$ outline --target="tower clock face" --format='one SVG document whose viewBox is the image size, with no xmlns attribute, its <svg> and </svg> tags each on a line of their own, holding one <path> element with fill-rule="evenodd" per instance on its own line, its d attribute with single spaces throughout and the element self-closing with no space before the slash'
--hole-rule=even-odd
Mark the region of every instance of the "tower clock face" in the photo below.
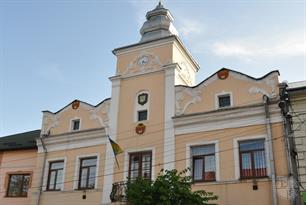
<svg viewBox="0 0 306 205">
<path fill-rule="evenodd" d="M 143 56 L 139 58 L 138 63 L 140 66 L 144 66 L 144 65 L 148 64 L 149 60 L 150 59 L 146 56 Z"/>
</svg>

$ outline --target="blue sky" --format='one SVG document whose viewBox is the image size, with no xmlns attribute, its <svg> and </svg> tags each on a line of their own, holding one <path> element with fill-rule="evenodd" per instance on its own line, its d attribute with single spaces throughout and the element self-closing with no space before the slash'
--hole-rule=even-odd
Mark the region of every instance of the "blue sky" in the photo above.
<svg viewBox="0 0 306 205">
<path fill-rule="evenodd" d="M 156 6 L 158 0 L 0 0 L 0 136 L 41 128 L 42 110 L 57 111 L 76 98 L 95 105 L 110 95 L 111 84 L 107 78 L 115 74 L 116 57 L 110 52 L 115 48 L 138 42 L 140 38 L 139 30 L 145 19 L 145 13 Z M 170 10 L 175 20 L 174 24 L 178 31 L 183 42 L 201 66 L 197 76 L 197 83 L 223 67 L 227 67 L 257 77 L 261 76 L 277 68 L 281 74 L 280 80 L 295 81 L 306 80 L 306 67 L 305 63 L 306 55 L 306 0 L 166 0 L 162 3 Z"/>
</svg>

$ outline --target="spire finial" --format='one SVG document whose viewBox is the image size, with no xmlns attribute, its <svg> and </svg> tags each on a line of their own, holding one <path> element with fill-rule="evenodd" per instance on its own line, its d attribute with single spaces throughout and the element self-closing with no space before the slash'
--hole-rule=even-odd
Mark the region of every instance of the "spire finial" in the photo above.
<svg viewBox="0 0 306 205">
<path fill-rule="evenodd" d="M 163 8 L 162 1 L 163 0 L 159 0 L 158 3 L 159 4 L 155 7 L 158 8 Z"/>
</svg>

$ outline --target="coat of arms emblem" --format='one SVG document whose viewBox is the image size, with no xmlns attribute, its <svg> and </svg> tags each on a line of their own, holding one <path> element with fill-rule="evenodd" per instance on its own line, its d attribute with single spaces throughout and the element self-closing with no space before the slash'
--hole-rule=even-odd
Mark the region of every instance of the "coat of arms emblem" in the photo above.
<svg viewBox="0 0 306 205">
<path fill-rule="evenodd" d="M 76 100 L 72 102 L 72 108 L 74 109 L 78 109 L 79 105 L 80 105 L 80 101 Z"/>
<path fill-rule="evenodd" d="M 142 123 L 139 123 L 136 127 L 135 132 L 136 130 L 136 133 L 140 135 L 144 133 L 145 131 L 146 126 Z"/>
<path fill-rule="evenodd" d="M 147 103 L 148 99 L 148 94 L 147 93 L 143 93 L 139 95 L 138 96 L 138 104 L 143 105 Z"/>
</svg>

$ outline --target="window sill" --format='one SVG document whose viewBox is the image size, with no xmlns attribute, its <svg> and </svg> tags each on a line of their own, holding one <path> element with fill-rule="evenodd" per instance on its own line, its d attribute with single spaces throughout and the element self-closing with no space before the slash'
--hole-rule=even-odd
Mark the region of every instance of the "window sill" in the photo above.
<svg viewBox="0 0 306 205">
<path fill-rule="evenodd" d="M 222 110 L 225 109 L 223 110 L 228 109 L 234 107 L 231 105 L 230 106 L 218 107 L 217 110 Z"/>
<path fill-rule="evenodd" d="M 29 196 L 6 196 L 3 198 L 27 198 Z"/>
<path fill-rule="evenodd" d="M 192 182 L 193 186 L 197 186 L 214 185 L 224 185 L 235 184 L 248 183 L 252 184 L 255 179 L 258 181 L 256 182 L 268 182 L 272 179 L 269 179 L 269 177 L 264 177 L 266 178 L 257 178 L 247 179 L 239 180 L 241 179 L 225 180 L 221 180 L 206 182 L 208 181 L 202 182 Z"/>
<path fill-rule="evenodd" d="M 239 181 L 240 180 L 249 180 L 260 179 L 269 178 L 269 176 L 261 176 L 257 177 L 240 177 Z"/>
<path fill-rule="evenodd" d="M 97 190 L 97 188 L 78 188 L 73 190 L 77 191 L 84 191 Z"/>
<path fill-rule="evenodd" d="M 192 182 L 193 184 L 198 183 L 203 183 L 216 182 L 215 178 L 214 180 L 198 180 L 194 181 L 194 179 Z"/>
</svg>

